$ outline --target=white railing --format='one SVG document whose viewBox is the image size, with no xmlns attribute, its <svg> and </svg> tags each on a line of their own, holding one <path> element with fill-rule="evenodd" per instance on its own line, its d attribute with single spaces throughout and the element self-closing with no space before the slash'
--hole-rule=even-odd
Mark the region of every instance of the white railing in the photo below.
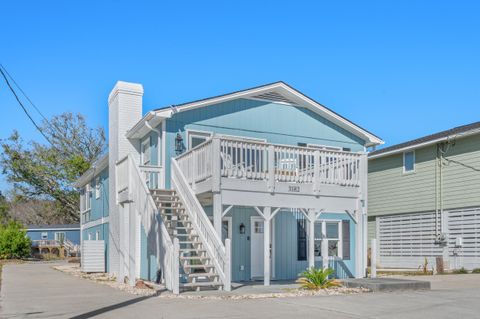
<svg viewBox="0 0 480 319">
<path fill-rule="evenodd" d="M 162 167 L 157 166 L 141 165 L 140 164 L 139 168 L 143 176 L 147 186 L 150 189 L 154 189 L 163 188 L 163 176 L 164 176 Z"/>
<path fill-rule="evenodd" d="M 205 180 L 212 176 L 213 166 L 212 138 L 185 153 L 177 157 L 177 160 L 181 170 L 189 183 L 189 184 L 193 185 L 198 182 Z"/>
<path fill-rule="evenodd" d="M 313 184 L 313 189 L 319 191 L 321 184 L 328 184 L 353 187 L 359 187 L 361 178 L 360 167 L 366 163 L 366 155 L 362 153 L 326 150 L 307 147 L 300 147 L 260 142 L 238 138 L 214 137 L 176 158 L 178 163 L 188 182 L 193 186 L 197 183 L 216 176 L 230 178 L 253 180 L 266 180 L 271 188 L 277 182 Z"/>
<path fill-rule="evenodd" d="M 158 249 L 157 253 L 166 288 L 177 294 L 179 291 L 179 269 L 178 265 L 179 245 L 171 239 L 160 215 L 146 182 L 142 173 L 132 157 L 129 156 L 117 162 L 116 173 L 117 171 L 117 198 L 125 198 L 130 205 L 134 205 L 134 210 L 140 214 L 144 230 L 148 235 L 153 229 L 158 236 L 157 241 Z"/>
<path fill-rule="evenodd" d="M 230 249 L 230 242 L 227 238 L 225 246 L 222 242 L 220 237 L 210 221 L 183 173 L 176 159 L 172 159 L 171 164 L 172 185 L 185 207 L 193 226 L 208 254 L 223 285 L 225 290 L 229 291 L 231 287 Z"/>
</svg>

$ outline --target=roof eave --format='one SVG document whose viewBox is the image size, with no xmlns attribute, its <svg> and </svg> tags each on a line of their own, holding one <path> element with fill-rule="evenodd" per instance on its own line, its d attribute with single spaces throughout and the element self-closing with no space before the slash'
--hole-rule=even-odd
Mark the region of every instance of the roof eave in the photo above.
<svg viewBox="0 0 480 319">
<path fill-rule="evenodd" d="M 108 166 L 108 153 L 107 153 L 94 163 L 90 169 L 89 169 L 77 179 L 73 185 L 76 188 L 80 188 L 84 186 L 95 177 L 104 169 Z"/>
<path fill-rule="evenodd" d="M 409 151 L 410 151 L 435 144 L 447 141 L 458 138 L 462 138 L 480 133 L 480 129 L 474 129 L 461 133 L 453 134 L 432 140 L 421 143 L 411 145 L 385 152 L 377 154 L 369 155 L 368 158 L 371 159 L 375 159 Z"/>
</svg>

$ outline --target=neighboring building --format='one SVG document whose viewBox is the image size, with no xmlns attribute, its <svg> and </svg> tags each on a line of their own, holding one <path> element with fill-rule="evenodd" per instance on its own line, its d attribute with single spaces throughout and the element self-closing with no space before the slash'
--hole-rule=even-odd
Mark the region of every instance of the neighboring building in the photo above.
<svg viewBox="0 0 480 319">
<path fill-rule="evenodd" d="M 142 117 L 142 85 L 118 81 L 109 97 L 109 153 L 76 182 L 76 186 L 81 189 L 81 223 L 83 240 L 103 240 L 105 244 L 106 271 L 133 285 L 136 279 L 163 280 L 168 289 L 178 292 L 179 287 L 221 286 L 228 291 L 231 281 L 246 281 L 262 279 L 267 286 L 271 280 L 295 279 L 308 266 L 329 266 L 335 268 L 337 277 L 363 277 L 366 269 L 366 210 L 367 148 L 384 142 L 379 138 L 282 82 L 278 82 L 219 96 L 154 110 Z"/>
<path fill-rule="evenodd" d="M 72 254 L 77 254 L 80 243 L 80 224 L 57 224 L 55 225 L 30 225 L 26 226 L 26 235 L 31 239 L 33 254 L 35 255 L 48 253 L 57 255 L 62 257 L 69 253 Z"/>
<path fill-rule="evenodd" d="M 401 267 L 416 268 L 423 263 L 426 256 L 431 267 L 435 266 L 436 257 L 443 257 L 444 267 L 448 269 L 464 267 L 470 269 L 480 266 L 480 121 L 382 149 L 369 154 L 369 171 L 368 176 L 369 198 L 369 238 L 378 238 L 377 264 L 382 267 Z"/>
</svg>

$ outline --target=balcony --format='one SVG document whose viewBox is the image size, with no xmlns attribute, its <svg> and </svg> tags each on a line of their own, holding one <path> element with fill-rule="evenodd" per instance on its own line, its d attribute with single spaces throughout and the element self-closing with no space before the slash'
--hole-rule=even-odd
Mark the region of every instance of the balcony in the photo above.
<svg viewBox="0 0 480 319">
<path fill-rule="evenodd" d="M 197 194 L 208 192 L 224 192 L 226 201 L 231 200 L 238 204 L 233 197 L 240 195 L 231 192 L 258 193 L 267 193 L 271 195 L 282 194 L 309 196 L 327 196 L 353 198 L 357 198 L 366 177 L 366 154 L 341 151 L 335 151 L 260 142 L 233 137 L 214 137 L 177 157 L 177 161 L 188 182 Z"/>
</svg>

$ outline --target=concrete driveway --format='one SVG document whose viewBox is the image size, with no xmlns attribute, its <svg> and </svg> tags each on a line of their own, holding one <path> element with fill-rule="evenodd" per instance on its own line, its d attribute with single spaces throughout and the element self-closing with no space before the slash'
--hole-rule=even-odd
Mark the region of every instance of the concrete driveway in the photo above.
<svg viewBox="0 0 480 319">
<path fill-rule="evenodd" d="M 8 265 L 4 267 L 1 291 L 0 318 L 137 318 L 305 318 L 450 318 L 454 317 L 477 318 L 480 313 L 480 275 L 456 275 L 429 277 L 421 278 L 432 280 L 432 291 L 381 293 L 371 293 L 356 295 L 244 300 L 205 300 L 163 299 L 156 297 L 138 297 L 101 285 L 68 275 L 52 269 L 52 264 L 24 264 L 22 265 Z"/>
</svg>

